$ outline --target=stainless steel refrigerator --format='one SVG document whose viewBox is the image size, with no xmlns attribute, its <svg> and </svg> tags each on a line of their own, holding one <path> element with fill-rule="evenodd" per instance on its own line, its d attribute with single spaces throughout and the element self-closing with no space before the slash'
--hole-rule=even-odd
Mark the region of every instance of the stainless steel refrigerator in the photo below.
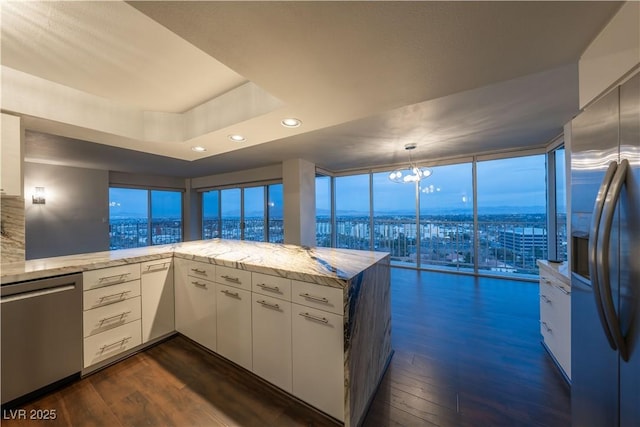
<svg viewBox="0 0 640 427">
<path fill-rule="evenodd" d="M 640 427 L 640 74 L 636 74 L 593 104 L 572 121 L 571 150 L 571 244 L 572 289 L 571 306 L 572 382 L 571 386 L 572 420 L 573 427 Z"/>
</svg>

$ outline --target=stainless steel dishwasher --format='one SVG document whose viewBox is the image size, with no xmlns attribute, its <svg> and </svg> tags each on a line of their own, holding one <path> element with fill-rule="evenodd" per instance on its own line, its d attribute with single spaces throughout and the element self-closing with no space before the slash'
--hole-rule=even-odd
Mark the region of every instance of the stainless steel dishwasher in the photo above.
<svg viewBox="0 0 640 427">
<path fill-rule="evenodd" d="M 82 366 L 82 274 L 73 274 L 32 281 L 3 285 L 0 289 L 1 343 L 0 351 L 1 367 L 1 397 L 2 405 L 11 405 L 34 392 L 41 391 L 47 387 L 79 376 Z"/>
</svg>

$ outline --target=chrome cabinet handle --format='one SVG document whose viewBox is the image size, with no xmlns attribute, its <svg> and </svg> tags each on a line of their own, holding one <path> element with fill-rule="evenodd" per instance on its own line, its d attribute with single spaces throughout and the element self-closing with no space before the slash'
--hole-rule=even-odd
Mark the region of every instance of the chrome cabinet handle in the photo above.
<svg viewBox="0 0 640 427">
<path fill-rule="evenodd" d="M 546 303 L 551 304 L 552 302 L 546 295 L 542 294 L 540 296 Z"/>
<path fill-rule="evenodd" d="M 312 295 L 308 293 L 301 293 L 303 294 L 298 294 L 302 297 L 315 301 L 327 304 L 329 301 L 328 299 L 324 297 L 320 297 Z"/>
<path fill-rule="evenodd" d="M 101 324 L 103 324 L 105 322 L 118 318 L 121 320 L 126 316 L 131 313 L 131 310 L 115 315 L 103 318 L 98 322 Z"/>
<path fill-rule="evenodd" d="M 207 289 L 207 284 L 205 284 L 195 281 L 190 282 L 197 287 L 205 289 Z"/>
<path fill-rule="evenodd" d="M 167 264 L 170 264 L 170 262 L 165 262 L 161 263 L 148 265 L 146 266 L 147 270 L 148 271 L 152 269 L 152 268 L 159 267 L 158 269 L 164 269 Z"/>
<path fill-rule="evenodd" d="M 98 278 L 99 282 L 107 281 L 115 279 L 122 280 L 128 276 L 132 274 L 130 273 L 122 273 L 124 274 L 119 274 L 110 276 L 102 277 Z"/>
<path fill-rule="evenodd" d="M 302 312 L 304 313 L 299 313 L 299 315 L 308 319 L 320 322 L 326 324 L 328 324 L 328 319 L 324 317 L 321 317 L 313 315 L 307 312 Z"/>
<path fill-rule="evenodd" d="M 240 283 L 240 279 L 237 277 L 233 277 L 226 275 L 220 276 L 227 281 L 235 283 Z"/>
<path fill-rule="evenodd" d="M 609 324 L 608 324 L 604 310 L 599 280 L 599 275 L 598 260 L 601 256 L 602 251 L 598 243 L 600 231 L 600 226 L 606 197 L 618 166 L 616 161 L 612 161 L 609 165 L 601 184 L 595 200 L 590 228 L 588 246 L 588 257 L 589 275 L 591 282 L 597 311 L 599 319 L 608 342 L 612 349 L 616 349 L 616 345 Z"/>
<path fill-rule="evenodd" d="M 105 351 L 108 348 L 113 347 L 117 345 L 119 346 L 123 346 L 126 342 L 132 338 L 133 337 L 129 336 L 122 339 L 112 343 L 108 344 L 106 344 L 100 347 L 100 351 L 101 353 Z"/>
<path fill-rule="evenodd" d="M 279 304 L 273 304 L 268 302 L 264 300 L 257 300 L 256 302 L 262 305 L 262 306 L 277 310 L 279 311 L 280 309 Z"/>
<path fill-rule="evenodd" d="M 104 300 L 109 299 L 116 297 L 118 297 L 119 300 L 123 298 L 126 294 L 131 292 L 131 290 L 127 290 L 121 292 L 103 296 L 102 295 L 99 299 L 101 300 L 98 302 L 102 303 Z"/>
<path fill-rule="evenodd" d="M 225 294 L 225 295 L 237 298 L 239 298 L 239 293 L 235 292 L 233 292 L 226 290 L 221 290 L 221 293 Z"/>
<path fill-rule="evenodd" d="M 263 289 L 264 290 L 280 293 L 282 293 L 281 292 L 278 286 L 271 286 L 264 284 L 259 284 L 255 285 Z"/>
<path fill-rule="evenodd" d="M 612 294 L 610 279 L 609 253 L 613 220 L 616 206 L 618 202 L 622 188 L 626 182 L 627 171 L 629 166 L 628 160 L 624 159 L 619 165 L 613 178 L 605 200 L 602 215 L 602 222 L 597 239 L 598 250 L 596 260 L 598 264 L 598 281 L 601 287 L 602 302 L 605 319 L 609 327 L 614 343 L 613 349 L 619 349 L 621 358 L 625 361 L 628 361 L 629 355 L 625 339 L 622 333 Z"/>
<path fill-rule="evenodd" d="M 206 270 L 204 270 L 196 268 L 191 268 L 191 271 L 198 274 L 206 274 Z"/>
<path fill-rule="evenodd" d="M 541 323 L 545 328 L 547 332 L 552 332 L 552 327 L 551 329 L 545 321 L 541 321 Z"/>
</svg>

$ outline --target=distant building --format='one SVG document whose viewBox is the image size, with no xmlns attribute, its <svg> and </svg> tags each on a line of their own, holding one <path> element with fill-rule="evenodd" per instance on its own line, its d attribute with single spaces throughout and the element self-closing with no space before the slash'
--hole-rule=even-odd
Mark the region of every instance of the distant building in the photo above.
<svg viewBox="0 0 640 427">
<path fill-rule="evenodd" d="M 537 249 L 546 251 L 547 243 L 547 230 L 543 228 L 533 227 L 515 227 L 511 229 L 501 231 L 500 236 L 500 241 L 505 248 L 511 250 L 517 254 L 521 255 L 532 254 Z"/>
</svg>

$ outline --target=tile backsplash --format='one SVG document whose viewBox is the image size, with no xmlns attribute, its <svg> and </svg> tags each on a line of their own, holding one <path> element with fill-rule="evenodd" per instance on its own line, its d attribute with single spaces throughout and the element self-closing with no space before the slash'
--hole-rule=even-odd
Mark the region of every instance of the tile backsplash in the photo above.
<svg viewBox="0 0 640 427">
<path fill-rule="evenodd" d="M 25 261 L 25 207 L 24 198 L 18 197 L 2 196 L 0 209 L 1 229 L 0 237 L 1 243 L 0 261 L 4 263 L 20 261 Z"/>
</svg>

